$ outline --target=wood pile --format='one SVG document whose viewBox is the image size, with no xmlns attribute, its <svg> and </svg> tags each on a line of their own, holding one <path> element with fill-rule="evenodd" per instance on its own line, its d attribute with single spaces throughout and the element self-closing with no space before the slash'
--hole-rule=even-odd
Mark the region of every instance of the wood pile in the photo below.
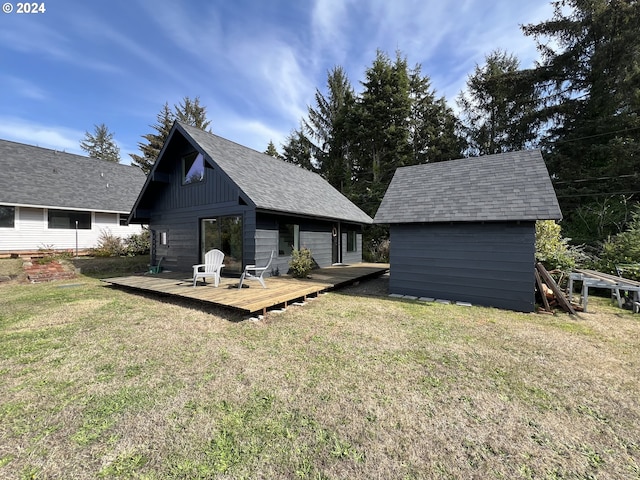
<svg viewBox="0 0 640 480">
<path fill-rule="evenodd" d="M 565 294 L 560 288 L 554 279 L 541 263 L 537 262 L 535 266 L 535 276 L 538 291 L 542 300 L 543 306 L 540 312 L 553 313 L 555 308 L 558 307 L 570 314 L 575 315 L 578 307 L 571 304 Z"/>
</svg>

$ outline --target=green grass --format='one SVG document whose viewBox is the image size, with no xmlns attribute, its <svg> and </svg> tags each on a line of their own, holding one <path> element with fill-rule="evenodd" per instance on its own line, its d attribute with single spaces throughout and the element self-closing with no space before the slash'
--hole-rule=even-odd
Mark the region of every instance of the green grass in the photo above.
<svg viewBox="0 0 640 480">
<path fill-rule="evenodd" d="M 185 304 L 178 305 L 113 289 L 86 275 L 71 282 L 31 285 L 14 283 L 0 286 L 0 478 L 89 478 L 192 479 L 225 478 L 408 478 L 640 478 L 640 389 L 637 370 L 640 363 L 640 317 L 611 306 L 602 298 L 589 303 L 594 312 L 577 318 L 513 313 L 493 309 L 422 303 L 335 292 L 259 322 L 240 321 L 234 316 L 211 314 Z M 113 265 L 95 269 L 112 272 Z"/>
</svg>

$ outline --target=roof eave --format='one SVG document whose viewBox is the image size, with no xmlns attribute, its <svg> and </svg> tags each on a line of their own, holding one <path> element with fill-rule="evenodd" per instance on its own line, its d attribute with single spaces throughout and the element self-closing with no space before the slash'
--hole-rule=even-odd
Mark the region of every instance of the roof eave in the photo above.
<svg viewBox="0 0 640 480">
<path fill-rule="evenodd" d="M 342 217 L 322 215 L 305 212 L 296 212 L 263 207 L 261 208 L 256 208 L 256 213 L 262 213 L 284 215 L 310 219 L 318 219 L 328 221 L 337 221 L 356 224 L 369 225 L 374 223 L 370 217 L 368 222 L 366 219 L 358 219 Z"/>
</svg>

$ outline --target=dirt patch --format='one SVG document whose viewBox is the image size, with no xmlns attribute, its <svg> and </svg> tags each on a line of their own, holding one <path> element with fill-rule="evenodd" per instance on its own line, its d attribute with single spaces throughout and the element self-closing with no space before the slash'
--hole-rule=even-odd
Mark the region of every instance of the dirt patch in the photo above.
<svg viewBox="0 0 640 480">
<path fill-rule="evenodd" d="M 389 294 L 389 272 L 375 278 L 357 282 L 353 285 L 347 286 L 341 289 L 342 292 L 350 294 L 366 296 L 376 296 L 383 297 Z"/>
</svg>

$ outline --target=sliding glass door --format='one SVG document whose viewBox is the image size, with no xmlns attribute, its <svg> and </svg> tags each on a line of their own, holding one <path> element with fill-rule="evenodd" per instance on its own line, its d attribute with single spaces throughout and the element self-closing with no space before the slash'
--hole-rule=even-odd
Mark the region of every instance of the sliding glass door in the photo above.
<svg viewBox="0 0 640 480">
<path fill-rule="evenodd" d="M 225 265 L 221 273 L 242 273 L 243 265 L 243 225 L 241 216 L 224 216 L 214 218 L 202 219 L 200 227 L 201 237 L 201 262 L 204 258 L 205 252 L 212 249 L 218 249 L 225 253 L 224 263 Z"/>
</svg>

